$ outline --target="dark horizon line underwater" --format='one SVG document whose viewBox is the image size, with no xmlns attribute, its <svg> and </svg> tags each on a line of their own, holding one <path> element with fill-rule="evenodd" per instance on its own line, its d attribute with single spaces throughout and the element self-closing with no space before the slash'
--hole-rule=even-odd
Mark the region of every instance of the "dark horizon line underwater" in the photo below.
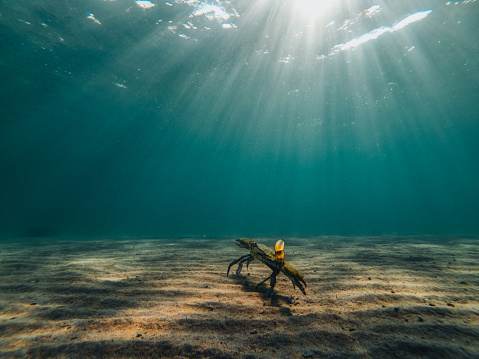
<svg viewBox="0 0 479 359">
<path fill-rule="evenodd" d="M 262 238 L 267 240 L 280 239 L 290 240 L 315 239 L 319 240 L 326 239 L 348 240 L 346 238 L 353 238 L 357 239 L 364 238 L 371 239 L 375 238 L 387 240 L 408 240 L 413 239 L 424 240 L 429 238 L 435 240 L 445 240 L 464 239 L 479 240 L 479 234 L 475 233 L 432 233 L 404 232 L 364 233 L 360 234 L 356 233 L 287 233 L 261 232 L 237 232 L 239 233 L 205 234 L 133 234 L 129 233 L 103 234 L 66 234 L 62 235 L 58 233 L 21 235 L 0 236 L 0 241 L 16 240 L 17 241 L 27 241 L 36 240 L 40 241 L 75 240 L 136 240 L 170 240 L 192 239 L 199 240 L 223 240 L 243 238 Z"/>
</svg>

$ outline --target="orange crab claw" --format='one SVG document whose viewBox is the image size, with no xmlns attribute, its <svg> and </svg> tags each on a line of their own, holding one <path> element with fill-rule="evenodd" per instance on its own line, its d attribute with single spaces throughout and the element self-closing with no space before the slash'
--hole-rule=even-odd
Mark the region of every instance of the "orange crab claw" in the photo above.
<svg viewBox="0 0 479 359">
<path fill-rule="evenodd" d="M 275 254 L 277 261 L 282 262 L 284 262 L 285 258 L 284 250 L 285 246 L 284 240 L 282 239 L 280 239 L 276 242 L 275 247 Z"/>
</svg>

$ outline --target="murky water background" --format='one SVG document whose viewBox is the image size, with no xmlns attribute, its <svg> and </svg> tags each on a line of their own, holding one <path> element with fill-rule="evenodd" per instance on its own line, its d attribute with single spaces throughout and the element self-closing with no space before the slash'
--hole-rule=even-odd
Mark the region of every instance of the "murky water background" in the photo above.
<svg viewBox="0 0 479 359">
<path fill-rule="evenodd" d="M 332 234 L 375 235 L 387 233 L 479 234 L 479 139 L 478 104 L 479 88 L 478 5 L 477 1 L 358 1 L 316 2 L 320 9 L 299 1 L 173 1 L 169 2 L 73 0 L 60 3 L 38 0 L 0 2 L 0 227 L 2 236 L 76 236 L 289 235 Z"/>
</svg>

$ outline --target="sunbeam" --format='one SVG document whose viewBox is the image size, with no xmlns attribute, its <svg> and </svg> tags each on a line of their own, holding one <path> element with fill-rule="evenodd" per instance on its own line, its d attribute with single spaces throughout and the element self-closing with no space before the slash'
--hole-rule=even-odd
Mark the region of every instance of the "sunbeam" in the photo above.
<svg viewBox="0 0 479 359">
<path fill-rule="evenodd" d="M 333 5 L 334 0 L 294 0 L 296 7 L 309 16 L 310 20 L 314 20 L 323 13 L 328 10 L 329 7 Z"/>
</svg>

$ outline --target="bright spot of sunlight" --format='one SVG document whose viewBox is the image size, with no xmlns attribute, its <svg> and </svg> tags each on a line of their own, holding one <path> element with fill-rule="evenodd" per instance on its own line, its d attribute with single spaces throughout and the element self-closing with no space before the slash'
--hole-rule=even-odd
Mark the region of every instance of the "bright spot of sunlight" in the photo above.
<svg viewBox="0 0 479 359">
<path fill-rule="evenodd" d="M 137 0 L 136 3 L 139 7 L 146 8 L 150 8 L 155 6 L 156 5 L 149 1 L 147 1 Z"/>
<path fill-rule="evenodd" d="M 331 0 L 295 0 L 296 5 L 304 12 L 308 14 L 309 14 L 310 18 L 313 19 L 318 16 L 321 12 L 323 10 L 331 3 Z"/>
<path fill-rule="evenodd" d="M 345 50 L 349 49 L 354 48 L 368 41 L 376 39 L 383 34 L 388 32 L 392 32 L 393 31 L 391 27 L 382 27 L 373 30 L 357 38 L 353 39 L 348 42 L 344 44 L 336 45 L 335 48 L 341 50 Z"/>
<path fill-rule="evenodd" d="M 231 15 L 222 7 L 218 5 L 214 5 L 206 3 L 201 3 L 196 9 L 191 16 L 195 16 L 204 15 L 209 19 L 211 20 L 215 19 L 222 20 L 227 20 Z"/>
<path fill-rule="evenodd" d="M 87 17 L 87 18 L 92 20 L 96 23 L 100 25 L 101 25 L 101 22 L 95 18 L 94 14 L 92 13 L 90 13 Z"/>
<path fill-rule="evenodd" d="M 424 18 L 431 13 L 432 10 L 426 10 L 428 11 L 423 11 L 415 13 L 407 17 L 393 26 L 393 30 L 396 31 L 403 28 L 409 24 L 420 20 Z"/>
<path fill-rule="evenodd" d="M 386 33 L 390 33 L 398 31 L 404 28 L 408 25 L 414 22 L 420 21 L 430 14 L 433 10 L 429 10 L 425 11 L 421 11 L 408 16 L 404 19 L 392 26 L 384 26 L 375 29 L 367 33 L 353 39 L 345 43 L 336 45 L 333 50 L 328 56 L 333 55 L 339 51 L 353 49 L 364 43 L 365 43 L 371 40 L 376 40 L 380 36 Z M 323 59 L 327 56 L 322 56 L 317 59 Z"/>
<path fill-rule="evenodd" d="M 371 17 L 375 14 L 381 11 L 381 9 L 380 5 L 376 4 L 365 10 L 364 9 L 364 14 L 365 12 L 366 16 Z"/>
</svg>

